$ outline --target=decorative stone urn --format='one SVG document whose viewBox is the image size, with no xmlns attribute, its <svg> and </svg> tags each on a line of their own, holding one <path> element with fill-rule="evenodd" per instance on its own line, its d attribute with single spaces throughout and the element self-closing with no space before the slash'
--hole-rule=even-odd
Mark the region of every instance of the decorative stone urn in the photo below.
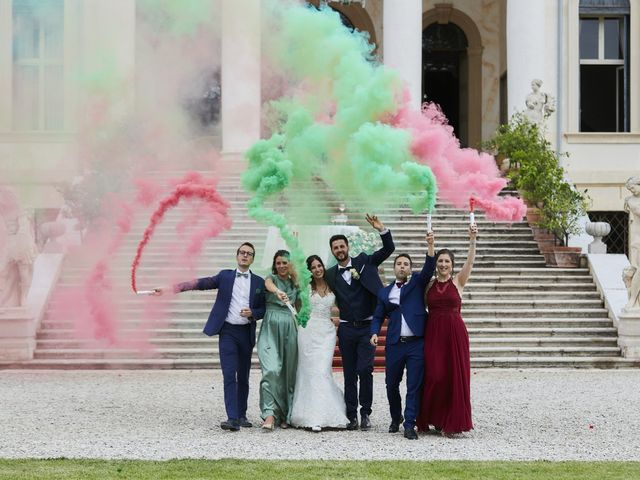
<svg viewBox="0 0 640 480">
<path fill-rule="evenodd" d="M 609 223 L 603 222 L 588 222 L 585 226 L 586 233 L 594 237 L 594 241 L 589 244 L 588 249 L 588 253 L 607 254 L 607 246 L 602 240 L 602 238 L 610 233 L 611 227 Z"/>
</svg>

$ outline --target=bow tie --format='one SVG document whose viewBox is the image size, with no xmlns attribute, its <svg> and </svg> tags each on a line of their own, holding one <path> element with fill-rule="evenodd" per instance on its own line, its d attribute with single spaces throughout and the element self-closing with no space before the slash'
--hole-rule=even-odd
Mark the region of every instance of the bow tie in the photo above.
<svg viewBox="0 0 640 480">
<path fill-rule="evenodd" d="M 346 266 L 348 267 L 338 267 L 338 270 L 340 274 L 344 273 L 345 271 L 349 271 L 352 267 Z"/>
<path fill-rule="evenodd" d="M 237 272 L 236 273 L 236 278 L 240 277 L 249 278 L 249 273 Z"/>
<path fill-rule="evenodd" d="M 396 282 L 396 284 L 397 288 L 401 288 L 406 282 Z"/>
</svg>

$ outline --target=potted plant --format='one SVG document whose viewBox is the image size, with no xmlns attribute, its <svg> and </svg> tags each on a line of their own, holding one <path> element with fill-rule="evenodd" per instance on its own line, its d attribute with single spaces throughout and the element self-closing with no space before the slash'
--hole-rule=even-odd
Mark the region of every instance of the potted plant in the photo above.
<svg viewBox="0 0 640 480">
<path fill-rule="evenodd" d="M 484 148 L 490 151 L 497 157 L 509 159 L 509 169 L 506 176 L 510 179 L 511 185 L 519 191 L 520 195 L 529 207 L 527 217 L 530 223 L 536 224 L 539 218 L 539 210 L 543 203 L 544 197 L 548 191 L 549 185 L 562 171 L 558 164 L 558 156 L 549 143 L 542 135 L 538 125 L 531 123 L 522 113 L 515 113 L 508 123 L 500 126 L 494 136 L 483 144 Z"/>
<path fill-rule="evenodd" d="M 586 214 L 589 203 L 589 198 L 586 191 L 580 192 L 563 178 L 558 178 L 544 199 L 544 204 L 539 225 L 554 234 L 559 244 L 551 247 L 544 253 L 548 263 L 560 267 L 578 267 L 581 253 L 581 247 L 567 247 L 569 235 L 581 233 L 580 219 Z M 547 258 L 552 255 L 553 259 Z"/>
<path fill-rule="evenodd" d="M 513 187 L 517 189 L 528 206 L 527 219 L 532 229 L 533 235 L 546 259 L 547 265 L 556 265 L 560 256 L 563 266 L 568 257 L 577 265 L 580 253 L 563 254 L 563 250 L 576 250 L 566 246 L 569 235 L 579 233 L 579 218 L 586 213 L 588 198 L 585 193 L 581 193 L 565 180 L 565 173 L 558 163 L 559 154 L 553 150 L 551 144 L 541 133 L 538 125 L 531 123 L 522 113 L 516 113 L 508 123 L 500 126 L 493 138 L 482 145 L 494 154 L 510 158 L 510 169 L 507 174 Z"/>
</svg>

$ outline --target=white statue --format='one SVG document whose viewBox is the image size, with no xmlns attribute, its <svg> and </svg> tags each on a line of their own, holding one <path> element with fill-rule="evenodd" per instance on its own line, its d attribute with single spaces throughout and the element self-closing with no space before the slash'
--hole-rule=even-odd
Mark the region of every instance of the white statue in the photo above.
<svg viewBox="0 0 640 480">
<path fill-rule="evenodd" d="M 9 187 L 0 187 L 0 307 L 14 307 L 24 305 L 31 283 L 33 271 L 33 263 L 38 253 L 33 236 L 31 223 L 26 213 L 20 207 L 17 196 Z"/>
<path fill-rule="evenodd" d="M 548 94 L 540 91 L 543 82 L 539 79 L 534 79 L 531 83 L 532 92 L 528 94 L 525 101 L 527 108 L 525 115 L 529 121 L 543 127 L 545 119 L 549 117 L 555 110 L 555 98 Z"/>
<path fill-rule="evenodd" d="M 637 273 L 640 271 L 640 177 L 635 176 L 629 178 L 624 186 L 633 194 L 625 198 L 624 205 L 624 210 L 629 213 L 629 260 L 631 265 L 623 271 L 623 279 L 628 290 L 628 296 L 629 300 L 624 309 L 627 310 L 640 308 L 640 274 Z"/>
</svg>

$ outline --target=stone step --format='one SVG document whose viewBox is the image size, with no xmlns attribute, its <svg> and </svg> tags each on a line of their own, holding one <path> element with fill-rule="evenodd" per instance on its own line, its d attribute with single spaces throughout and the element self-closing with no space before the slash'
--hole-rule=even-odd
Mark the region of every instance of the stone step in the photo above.
<svg viewBox="0 0 640 480">
<path fill-rule="evenodd" d="M 471 359 L 471 368 L 581 368 L 590 369 L 594 368 L 601 369 L 634 368 L 640 368 L 640 360 L 629 360 L 619 356 L 601 357 L 592 357 L 586 356 L 582 357 L 560 356 L 532 357 L 519 356 L 505 357 L 477 357 Z"/>
<path fill-rule="evenodd" d="M 544 258 L 532 258 L 525 260 L 505 260 L 477 259 L 474 263 L 474 268 L 482 269 L 487 268 L 512 268 L 510 269 L 524 268 L 545 267 Z M 138 272 L 154 272 L 160 270 L 168 269 L 171 262 L 175 262 L 175 258 L 157 258 L 149 259 L 144 255 L 141 264 L 138 268 Z M 130 271 L 133 254 L 125 259 L 113 262 L 110 267 L 112 274 L 117 272 Z M 218 264 L 222 267 L 224 267 L 219 258 L 217 263 L 199 260 L 197 262 L 199 271 L 205 272 L 212 272 L 212 265 Z M 88 266 L 84 267 L 80 266 L 71 266 L 64 272 L 68 274 L 87 274 L 92 269 Z M 412 256 L 414 268 L 414 272 L 418 273 L 424 264 L 415 261 Z M 388 265 L 392 269 L 394 257 L 382 264 L 385 268 Z M 456 256 L 456 262 L 462 265 L 466 259 L 458 259 Z M 226 264 L 227 269 L 233 261 L 231 258 Z M 184 268 L 175 267 L 174 270 L 178 269 L 184 272 Z M 206 263 L 206 269 L 202 265 Z"/>
<path fill-rule="evenodd" d="M 504 282 L 508 284 L 535 284 L 560 285 L 562 286 L 557 288 L 565 288 L 565 284 L 581 283 L 591 285 L 595 285 L 591 276 L 587 275 L 580 276 L 576 275 L 571 276 L 559 275 L 554 274 L 555 269 L 548 269 L 549 274 L 539 274 L 527 276 L 525 275 L 499 275 L 489 274 L 481 275 L 474 271 L 465 289 L 471 288 L 472 285 L 474 289 L 476 285 L 480 286 L 484 283 L 491 284 L 500 284 Z"/>
<path fill-rule="evenodd" d="M 539 317 L 560 316 L 563 318 L 577 318 L 581 319 L 592 318 L 605 318 L 608 314 L 608 310 L 604 308 L 556 309 L 537 308 L 533 309 L 499 308 L 482 309 L 480 308 L 466 308 L 463 304 L 462 313 L 463 318 L 468 322 L 468 317 L 478 318 L 508 318 L 513 319 L 517 317 L 524 318 Z"/>
<path fill-rule="evenodd" d="M 0 369 L 53 369 L 122 370 L 155 369 L 219 369 L 219 358 L 203 358 L 201 359 L 94 359 L 90 360 L 80 359 L 47 359 L 16 363 L 10 362 L 0 362 Z M 606 357 L 573 357 L 565 356 L 527 357 L 521 356 L 519 357 L 484 357 L 471 359 L 471 365 L 472 369 L 493 368 L 593 368 L 604 369 L 627 368 L 640 368 L 640 360 L 629 360 L 618 356 Z M 252 358 L 252 368 L 259 368 L 259 363 L 255 354 Z"/>
<path fill-rule="evenodd" d="M 476 256 L 496 256 L 501 257 L 505 255 L 511 255 L 515 257 L 522 255 L 541 255 L 539 251 L 536 243 L 531 243 L 527 246 L 523 247 L 495 248 L 491 246 L 485 247 L 478 251 Z M 236 241 L 222 241 L 219 236 L 216 240 L 205 244 L 203 249 L 201 255 L 206 256 L 215 257 L 221 253 L 227 255 L 234 254 L 237 247 Z M 424 256 L 426 251 L 425 246 L 423 241 L 410 244 L 400 242 L 396 242 L 396 252 L 402 251 L 408 253 L 417 258 Z M 170 256 L 166 249 L 150 243 L 144 253 L 145 255 Z M 446 247 L 453 251 L 456 257 L 465 257 L 468 250 L 468 241 L 458 248 L 457 250 L 455 246 L 449 245 Z M 122 249 L 115 253 L 113 257 L 122 256 L 132 256 L 134 252 L 133 247 L 130 252 Z M 262 246 L 256 241 L 256 248 L 260 251 Z M 246 240 L 251 242 L 251 237 Z"/>
<path fill-rule="evenodd" d="M 541 338 L 575 339 L 580 338 L 606 338 L 617 339 L 617 330 L 613 327 L 596 327 L 592 326 L 582 327 L 490 327 L 479 326 L 481 327 L 467 327 L 471 340 L 483 338 L 528 338 L 532 337 Z M 205 337 L 202 331 L 204 322 L 191 322 L 198 324 L 193 327 L 178 328 L 174 327 L 153 327 L 145 331 L 150 335 L 152 343 L 166 339 L 195 339 L 210 342 L 217 342 L 217 337 Z M 50 328 L 46 328 L 38 333 L 38 340 L 52 340 L 75 341 L 76 332 L 68 322 L 66 323 L 51 323 Z M 125 338 L 130 338 L 139 332 L 135 329 L 122 328 L 121 335 Z"/>
<path fill-rule="evenodd" d="M 432 217 L 432 225 L 436 231 L 438 239 L 441 235 L 455 233 L 461 236 L 468 236 L 468 218 L 453 217 L 441 215 Z M 411 232 L 425 234 L 427 225 L 426 220 L 413 218 L 384 220 L 385 226 L 391 230 L 393 234 Z M 525 222 L 508 225 L 479 219 L 477 223 L 482 235 L 494 232 L 508 232 L 532 235 L 532 228 Z M 254 219 L 242 208 L 228 210 L 228 216 L 232 217 L 232 229 L 246 228 L 253 229 L 258 227 L 266 230 L 269 226 Z M 166 213 L 156 230 L 173 230 L 187 219 L 191 219 L 192 210 L 178 211 L 174 209 Z M 152 213 L 147 214 L 139 214 L 130 228 L 130 233 L 143 232 Z M 321 221 L 323 225 L 330 223 L 330 217 L 335 212 L 327 212 L 327 215 L 322 215 L 317 218 L 311 217 L 303 224 L 296 224 L 300 229 L 305 225 L 317 226 L 316 221 Z M 364 218 L 352 218 L 350 224 L 360 226 L 367 232 L 375 232 L 365 221 Z M 196 224 L 202 225 L 204 221 L 200 220 Z"/>
<path fill-rule="evenodd" d="M 488 292 L 494 292 L 499 297 L 502 293 L 510 295 L 521 295 L 525 297 L 535 294 L 549 293 L 551 294 L 556 293 L 570 295 L 581 295 L 596 291 L 596 285 L 592 282 L 587 282 L 575 283 L 565 282 L 561 284 L 545 282 L 547 283 L 504 283 L 474 282 L 473 276 L 470 281 L 466 286 L 463 294 L 480 294 Z"/>
<path fill-rule="evenodd" d="M 470 301 L 463 304 L 462 313 L 463 318 L 471 317 L 475 318 L 500 317 L 505 318 L 547 316 L 560 316 L 568 318 L 581 318 L 606 317 L 608 311 L 600 306 L 576 306 L 569 309 L 563 306 L 561 301 L 555 308 L 550 305 L 547 309 L 543 302 L 541 307 L 533 307 L 524 305 L 520 308 L 513 304 L 506 303 L 500 306 L 497 302 L 487 303 L 483 301 Z M 195 319 L 206 319 L 210 313 L 211 307 L 201 308 L 197 306 L 186 308 L 169 306 L 163 313 L 168 317 Z M 142 317 L 145 310 L 144 305 L 132 305 L 121 311 L 122 321 L 134 320 L 138 317 Z M 51 314 L 56 315 L 57 310 L 52 310 Z"/>
<path fill-rule="evenodd" d="M 217 347 L 209 347 L 205 348 L 157 348 L 147 352 L 141 351 L 137 349 L 115 348 L 110 349 L 96 348 L 76 348 L 52 349 L 40 348 L 36 349 L 34 356 L 34 360 L 43 359 L 111 359 L 115 360 L 145 358 L 171 359 L 186 358 L 190 359 L 219 357 L 219 352 Z"/>
<path fill-rule="evenodd" d="M 569 277 L 552 275 L 552 274 L 534 277 L 518 276 L 507 276 L 483 275 L 479 273 L 474 273 L 464 291 L 515 291 L 522 290 L 524 296 L 529 295 L 528 290 L 557 290 L 566 291 L 570 289 L 581 290 L 592 290 L 596 288 L 591 277 L 587 276 L 580 277 L 576 276 Z M 64 274 L 60 279 L 58 286 L 62 288 L 76 288 L 84 286 L 86 278 L 89 272 L 76 272 Z M 190 278 L 206 277 L 219 272 L 223 267 L 212 265 L 208 270 L 197 270 L 192 273 L 187 273 L 187 268 L 172 270 L 182 277 L 186 275 Z M 130 273 L 127 269 L 120 272 L 111 272 L 110 276 L 113 283 L 128 292 Z M 147 277 L 163 273 L 163 278 L 170 278 L 171 271 L 160 271 L 156 272 L 140 269 L 138 273 L 138 279 L 142 278 L 146 284 L 150 281 Z M 390 265 L 388 272 L 385 265 L 385 275 L 383 280 L 386 285 L 395 279 Z M 265 269 L 252 269 L 256 274 L 264 276 L 269 272 Z M 499 281 L 510 282 L 505 284 L 495 283 Z"/>
<path fill-rule="evenodd" d="M 210 342 L 217 343 L 217 336 L 211 337 L 205 337 L 202 331 L 205 322 L 201 322 L 198 328 L 193 328 L 189 327 L 183 328 L 149 328 L 144 331 L 149 334 L 151 343 L 165 339 L 195 339 L 200 340 L 204 339 Z M 40 331 L 37 336 L 37 341 L 61 341 L 78 342 L 81 344 L 85 344 L 96 341 L 92 339 L 86 339 L 84 340 L 76 338 L 76 332 L 69 323 L 64 324 L 56 323 L 50 328 L 46 328 Z M 131 338 L 140 332 L 134 328 L 123 328 L 119 331 L 124 338 Z"/>
<path fill-rule="evenodd" d="M 597 336 L 589 337 L 536 337 L 532 336 L 526 337 L 477 337 L 471 336 L 471 345 L 482 347 L 513 347 L 558 346 L 617 347 L 617 340 L 616 336 L 601 337 Z M 199 331 L 194 331 L 198 336 L 156 337 L 150 338 L 149 343 L 155 347 L 164 348 L 216 348 L 218 344 L 218 337 L 207 337 Z M 78 340 L 71 338 L 48 339 L 38 338 L 36 347 L 45 351 L 89 348 L 93 344 L 86 341 Z M 98 343 L 93 342 L 94 348 L 100 348 Z M 385 345 L 385 341 L 381 341 L 379 345 Z"/>
<path fill-rule="evenodd" d="M 164 345 L 149 351 L 142 351 L 138 349 L 116 348 L 75 348 L 71 346 L 64 348 L 37 348 L 33 359 L 92 359 L 161 358 L 173 359 L 180 358 L 206 358 L 219 357 L 219 350 L 217 346 L 198 346 L 184 345 L 177 347 Z M 470 348 L 471 358 L 510 356 L 515 357 L 521 356 L 532 357 L 548 356 L 595 357 L 600 356 L 609 357 L 619 354 L 620 350 L 618 346 L 519 346 L 477 346 L 473 343 Z M 378 346 L 379 356 L 384 356 L 384 348 Z"/>
<path fill-rule="evenodd" d="M 617 329 L 613 327 L 597 327 L 593 326 L 581 327 L 509 327 L 468 327 L 467 329 L 471 339 L 477 340 L 486 337 L 494 339 L 498 337 L 513 338 L 526 338 L 530 337 L 545 338 L 571 339 L 595 337 L 598 338 L 609 338 L 617 340 Z"/>
<path fill-rule="evenodd" d="M 610 357 L 620 354 L 620 349 L 616 346 L 609 347 L 603 346 L 597 346 L 593 347 L 581 346 L 574 347 L 570 346 L 541 346 L 529 347 L 511 346 L 502 347 L 492 346 L 470 346 L 471 358 L 494 357 L 517 357 L 521 356 L 528 357 L 543 357 L 547 356 L 560 357 Z"/>
<path fill-rule="evenodd" d="M 530 260 L 514 262 L 500 262 L 488 260 L 479 260 L 474 263 L 474 268 L 479 275 L 486 270 L 498 268 L 502 269 L 507 268 L 514 270 L 521 268 L 534 268 L 540 266 L 544 266 L 544 259 L 538 260 Z M 148 261 L 143 257 L 142 261 L 137 270 L 138 275 L 155 274 L 162 272 L 169 274 L 173 272 L 180 274 L 184 274 L 185 270 L 185 266 L 172 266 L 171 261 L 176 259 L 171 259 Z M 80 277 L 84 277 L 92 271 L 90 267 L 68 267 L 64 272 L 60 279 L 71 279 Z M 109 271 L 111 275 L 128 277 L 131 270 L 131 259 L 127 262 L 118 262 L 111 265 Z M 207 276 L 212 274 L 212 268 L 211 263 L 198 261 L 198 267 L 193 273 L 198 276 Z M 413 263 L 417 270 L 422 268 L 422 264 Z M 392 259 L 385 264 L 392 268 Z M 392 271 L 387 277 L 392 280 Z M 460 264 L 465 263 L 461 260 Z"/>
<path fill-rule="evenodd" d="M 544 256 L 534 249 L 513 252 L 506 250 L 498 255 L 497 253 L 478 252 L 475 257 L 475 261 L 490 261 L 514 263 L 520 261 L 535 260 L 544 259 Z M 396 249 L 390 258 L 394 256 L 397 252 L 409 253 L 412 257 L 414 262 L 414 270 L 419 269 L 418 265 L 422 265 L 426 252 L 426 248 L 414 248 L 410 250 L 405 248 L 403 244 L 396 244 Z M 170 252 L 157 249 L 144 250 L 144 257 L 146 262 L 161 262 L 174 257 Z M 111 258 L 114 262 L 123 261 L 131 262 L 134 253 L 122 250 L 113 254 Z M 88 268 L 88 266 L 82 263 L 74 262 L 72 258 L 65 262 L 65 266 L 80 268 Z M 456 261 L 459 262 L 466 260 L 466 251 L 461 254 L 456 256 Z M 231 252 L 226 251 L 227 256 L 231 256 L 232 262 L 235 252 L 232 248 Z M 229 248 L 236 245 L 229 244 Z"/>
<path fill-rule="evenodd" d="M 527 300 L 523 299 L 523 294 L 519 291 L 514 292 L 502 291 L 498 293 L 488 292 L 477 292 L 467 288 L 463 294 L 463 301 L 467 307 L 477 305 L 473 302 L 518 302 L 513 305 L 520 305 L 524 302 L 547 302 L 556 300 L 562 301 L 562 305 L 574 305 L 580 302 L 588 301 L 592 305 L 602 306 L 600 295 L 597 291 L 583 292 L 578 296 L 573 292 L 544 291 L 532 293 Z M 171 297 L 162 297 L 162 301 L 166 298 L 168 302 L 165 306 L 169 309 L 197 309 L 202 312 L 210 309 L 217 295 L 216 290 L 198 292 L 187 292 Z M 124 310 L 145 308 L 150 302 L 154 302 L 156 298 L 151 299 L 148 297 L 136 296 L 128 289 L 119 300 L 118 306 Z M 55 300 L 50 303 L 50 311 L 55 312 L 60 308 L 59 300 Z M 535 305 L 540 308 L 540 303 Z M 529 307 L 534 308 L 532 303 Z"/>
<path fill-rule="evenodd" d="M 230 228 L 222 231 L 218 236 L 214 237 L 216 239 L 224 238 L 229 240 L 243 236 L 253 237 L 255 238 L 266 235 L 268 230 L 265 226 L 256 223 L 243 225 L 239 228 Z M 184 232 L 179 232 L 167 225 L 161 224 L 153 233 L 152 240 L 154 242 L 160 239 L 165 239 L 182 238 L 188 235 L 189 229 Z M 145 224 L 140 227 L 133 229 L 124 237 L 125 243 L 139 241 L 142 237 L 142 235 L 147 227 Z M 196 224 L 192 229 L 199 228 Z"/>
<path fill-rule="evenodd" d="M 154 369 L 216 369 L 220 366 L 218 358 L 170 359 L 166 358 L 162 359 L 147 358 L 145 359 L 101 359 L 41 359 L 18 363 L 0 362 L 0 369 L 14 368 L 21 369 L 49 369 L 72 370 L 131 370 Z M 259 368 L 259 362 L 255 354 L 252 358 L 252 368 Z"/>
<path fill-rule="evenodd" d="M 569 309 L 581 310 L 586 309 L 599 309 L 604 310 L 602 301 L 598 298 L 594 299 L 566 299 L 556 300 L 544 298 L 517 299 L 503 299 L 495 298 L 493 299 L 469 299 L 463 302 L 464 310 L 471 310 L 492 308 L 499 309 L 505 309 L 509 308 L 518 309 L 534 309 L 538 311 L 541 309 L 549 310 L 554 309 L 556 310 Z"/>
<path fill-rule="evenodd" d="M 502 267 L 478 267 L 473 269 L 472 275 L 471 279 L 491 278 L 512 279 L 519 278 L 525 280 L 541 278 L 552 279 L 567 279 L 573 281 L 579 281 L 581 280 L 592 281 L 590 274 L 588 269 L 574 268 L 562 269 L 564 268 L 540 268 L 530 267 L 510 268 Z M 66 276 L 70 278 L 77 274 L 84 273 L 84 271 L 76 268 L 69 267 Z M 160 270 L 169 272 L 174 271 L 184 271 L 185 269 L 172 266 L 168 266 Z M 141 267 L 137 270 L 140 272 L 151 272 L 156 271 L 161 268 Z M 124 266 L 116 267 L 112 268 L 111 271 L 128 271 L 129 269 Z M 199 267 L 195 272 L 210 272 L 211 268 Z"/>
<path fill-rule="evenodd" d="M 611 320 L 603 316 L 595 316 L 591 317 L 579 315 L 575 317 L 562 316 L 563 311 L 556 317 L 541 317 L 534 315 L 529 316 L 521 315 L 527 311 L 516 311 L 511 316 L 499 317 L 492 316 L 480 317 L 476 316 L 474 311 L 470 311 L 468 316 L 463 317 L 468 328 L 482 329 L 489 328 L 610 328 L 612 324 Z M 150 328 L 163 328 L 196 329 L 201 332 L 208 315 L 208 310 L 206 315 L 186 315 L 175 318 L 169 318 L 155 322 Z M 53 320 L 45 318 L 41 326 L 41 332 L 53 329 L 64 329 L 69 330 L 75 327 L 73 321 L 59 320 Z M 122 318 L 118 324 L 122 329 L 135 329 L 142 324 L 140 319 L 132 318 Z M 143 324 L 148 328 L 148 321 Z"/>
<path fill-rule="evenodd" d="M 534 315 L 529 317 L 520 315 L 523 312 L 500 318 L 495 318 L 491 316 L 481 317 L 476 316 L 474 312 L 469 312 L 468 316 L 463 316 L 465 323 L 468 328 L 572 328 L 609 328 L 612 324 L 611 320 L 605 316 L 595 316 L 591 317 L 585 316 L 567 317 L 563 315 L 551 317 L 547 317 Z"/>
<path fill-rule="evenodd" d="M 470 340 L 471 346 L 484 347 L 498 347 L 511 348 L 534 347 L 548 347 L 552 348 L 575 347 L 575 348 L 586 347 L 596 348 L 603 347 L 609 347 L 618 349 L 616 336 L 601 337 L 597 336 L 587 337 L 517 337 L 513 336 L 505 337 L 475 337 L 471 336 Z"/>
<path fill-rule="evenodd" d="M 528 296 L 521 291 L 510 292 L 508 291 L 478 292 L 475 288 L 471 290 L 465 289 L 462 296 L 464 302 L 472 300 L 507 300 L 528 301 L 526 300 L 518 300 L 526 297 L 535 301 L 543 300 L 546 301 L 553 300 L 572 301 L 588 300 L 592 301 L 596 300 L 601 302 L 600 294 L 596 290 L 592 291 L 583 291 L 579 293 L 572 291 L 559 291 L 551 290 L 530 292 Z"/>
</svg>

